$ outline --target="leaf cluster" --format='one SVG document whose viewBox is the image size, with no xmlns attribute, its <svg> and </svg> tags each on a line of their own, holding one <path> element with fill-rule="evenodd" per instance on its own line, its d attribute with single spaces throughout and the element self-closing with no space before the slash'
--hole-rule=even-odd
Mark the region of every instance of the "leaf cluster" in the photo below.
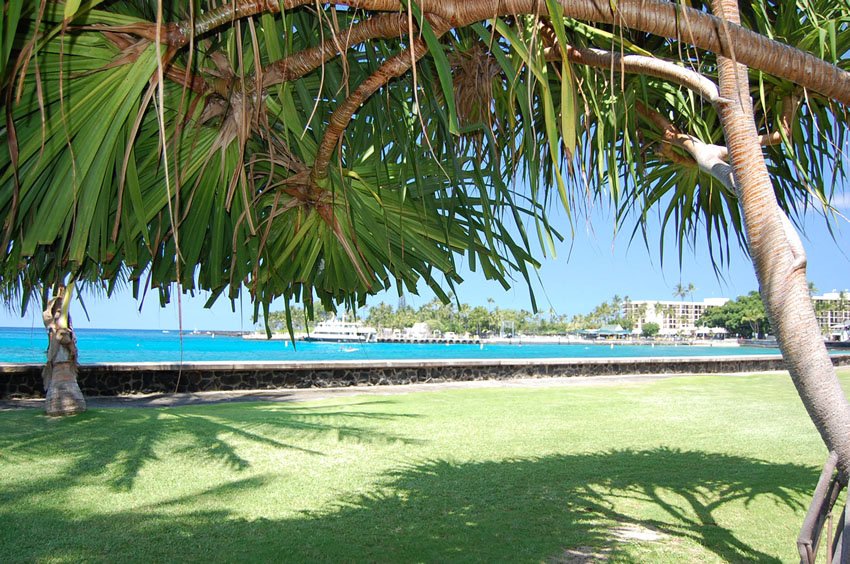
<svg viewBox="0 0 850 564">
<path fill-rule="evenodd" d="M 748 338 L 761 337 L 771 332 L 768 318 L 762 301 L 758 292 L 753 291 L 746 295 L 738 297 L 734 300 L 728 302 L 722 306 L 708 307 L 697 322 L 697 326 L 718 327 L 726 329 L 730 335 L 738 335 Z"/>
</svg>

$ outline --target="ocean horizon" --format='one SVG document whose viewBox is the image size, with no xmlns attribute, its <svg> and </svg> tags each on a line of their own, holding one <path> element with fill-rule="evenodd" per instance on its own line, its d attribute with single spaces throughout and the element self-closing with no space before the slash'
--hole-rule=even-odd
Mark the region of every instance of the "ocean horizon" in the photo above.
<svg viewBox="0 0 850 564">
<path fill-rule="evenodd" d="M 104 329 L 82 328 L 76 330 L 80 364 L 123 362 L 232 362 L 261 361 L 300 362 L 340 360 L 365 361 L 405 360 L 599 358 L 691 357 L 778 354 L 779 350 L 738 346 L 642 345 L 580 343 L 576 344 L 532 343 L 505 344 L 387 343 L 330 343 L 281 340 L 251 340 L 221 333 L 157 330 Z M 39 328 L 0 328 L 0 363 L 44 363 L 47 340 L 45 329 Z"/>
</svg>

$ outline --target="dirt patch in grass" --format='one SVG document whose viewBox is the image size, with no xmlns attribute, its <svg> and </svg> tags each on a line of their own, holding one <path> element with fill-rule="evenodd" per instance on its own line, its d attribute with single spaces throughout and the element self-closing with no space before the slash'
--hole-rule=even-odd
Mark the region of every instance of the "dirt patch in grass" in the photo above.
<svg viewBox="0 0 850 564">
<path fill-rule="evenodd" d="M 633 523 L 621 523 L 609 530 L 610 535 L 606 545 L 601 547 L 581 546 L 567 549 L 556 557 L 549 560 L 550 564 L 589 564 L 607 562 L 610 558 L 617 544 L 625 544 L 639 542 L 659 542 L 665 540 L 669 536 L 655 530 Z"/>
</svg>

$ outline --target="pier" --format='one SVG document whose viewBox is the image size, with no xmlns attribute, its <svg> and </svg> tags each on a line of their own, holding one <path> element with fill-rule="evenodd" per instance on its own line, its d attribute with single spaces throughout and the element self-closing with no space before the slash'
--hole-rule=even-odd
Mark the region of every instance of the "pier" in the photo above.
<svg viewBox="0 0 850 564">
<path fill-rule="evenodd" d="M 449 338 L 443 337 L 420 337 L 398 336 L 378 336 L 374 342 L 383 343 L 416 344 L 444 344 L 448 345 L 455 344 L 477 344 L 489 342 L 478 337 L 453 337 Z"/>
</svg>

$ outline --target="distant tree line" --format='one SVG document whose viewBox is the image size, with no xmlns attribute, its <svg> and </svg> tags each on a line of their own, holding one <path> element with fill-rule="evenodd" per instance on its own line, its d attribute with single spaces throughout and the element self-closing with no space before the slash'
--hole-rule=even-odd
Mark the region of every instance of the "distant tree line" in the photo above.
<svg viewBox="0 0 850 564">
<path fill-rule="evenodd" d="M 635 328 L 638 319 L 624 312 L 631 311 L 638 317 L 646 314 L 645 305 L 640 308 L 629 308 L 630 298 L 615 295 L 609 300 L 603 301 L 586 314 L 567 315 L 557 313 L 552 309 L 545 312 L 533 313 L 524 309 L 502 308 L 494 305 L 494 300 L 488 299 L 488 307 L 452 302 L 443 304 L 437 297 L 417 308 L 407 305 L 403 298 L 396 308 L 384 302 L 367 309 L 364 315 L 359 315 L 366 323 L 379 329 L 401 330 L 421 322 L 427 323 L 431 331 L 478 335 L 514 334 L 533 335 L 556 335 L 616 325 L 628 330 Z M 695 325 L 702 327 L 721 327 L 730 334 L 747 338 L 762 337 L 772 332 L 759 293 L 753 291 L 721 306 L 709 307 Z M 294 332 L 305 331 L 308 325 L 307 316 L 304 308 L 293 306 L 289 308 Z M 270 312 L 268 321 L 272 331 L 287 332 L 285 311 Z M 642 336 L 651 337 L 659 333 L 659 324 L 650 322 L 642 325 Z M 682 298 L 692 294 L 695 286 L 679 284 L 673 294 Z M 311 325 L 328 319 L 334 314 L 316 309 Z M 850 308 L 850 298 L 843 291 L 840 295 L 840 309 Z M 815 308 L 837 307 L 833 303 L 816 301 Z M 661 315 L 673 315 L 663 311 Z"/>
<path fill-rule="evenodd" d="M 595 307 L 590 313 L 574 315 L 570 321 L 570 331 L 592 329 L 596 329 L 606 326 L 614 326 L 618 325 L 625 329 L 629 330 L 633 329 L 636 323 L 637 319 L 625 313 L 629 308 L 627 306 L 631 304 L 631 300 L 628 296 L 622 297 L 616 294 L 608 301 L 604 301 Z"/>
<path fill-rule="evenodd" d="M 401 330 L 422 322 L 427 323 L 430 330 L 445 333 L 480 335 L 512 334 L 535 335 L 556 335 L 588 329 L 595 329 L 610 325 L 619 325 L 626 329 L 632 329 L 636 321 L 623 313 L 630 298 L 616 295 L 598 305 L 589 314 L 580 314 L 569 317 L 565 314 L 558 314 L 553 309 L 536 313 L 523 309 L 503 308 L 495 305 L 492 299 L 488 299 L 488 306 L 473 306 L 464 303 L 458 304 L 454 301 L 444 303 L 435 298 L 416 309 L 402 299 L 396 308 L 384 302 L 368 308 L 367 313 L 357 316 L 371 326 L 381 329 Z M 294 332 L 304 331 L 307 327 L 307 316 L 303 308 L 294 306 L 289 309 Z M 269 314 L 268 324 L 273 331 L 285 332 L 287 328 L 286 311 L 274 311 Z M 333 314 L 317 310 L 312 325 L 329 318 Z"/>
</svg>

